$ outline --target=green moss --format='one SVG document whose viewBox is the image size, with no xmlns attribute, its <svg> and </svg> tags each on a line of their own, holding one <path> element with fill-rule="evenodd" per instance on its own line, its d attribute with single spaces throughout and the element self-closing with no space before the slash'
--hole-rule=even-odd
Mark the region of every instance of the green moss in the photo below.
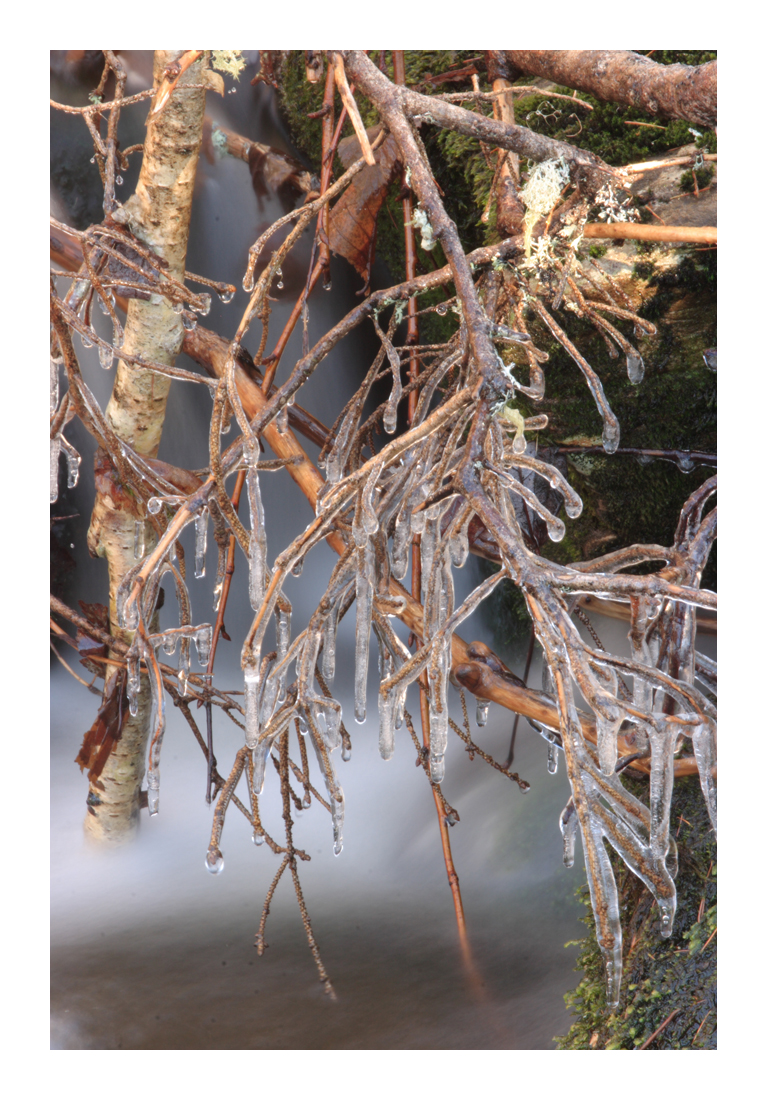
<svg viewBox="0 0 767 1100">
<path fill-rule="evenodd" d="M 695 188 L 696 178 L 698 188 L 703 189 L 709 185 L 714 176 L 714 167 L 703 167 L 694 172 L 690 170 L 683 173 L 680 178 L 679 183 L 680 190 L 687 193 L 694 192 Z"/>
<path fill-rule="evenodd" d="M 675 1009 L 679 1010 L 648 1049 L 714 1049 L 716 1044 L 716 938 L 716 846 L 697 777 L 686 777 L 675 782 L 671 819 L 679 851 L 679 870 L 676 880 L 678 902 L 674 930 L 668 941 L 659 935 L 657 907 L 644 885 L 611 852 L 619 891 L 624 933 L 624 974 L 619 1011 L 610 1015 L 605 1002 L 604 966 L 594 933 L 594 920 L 585 886 L 578 893 L 588 911 L 582 919 L 589 934 L 576 944 L 581 950 L 576 965 L 584 974 L 579 986 L 564 999 L 577 1018 L 567 1035 L 557 1038 L 558 1049 L 638 1049 Z M 625 779 L 625 785 L 638 797 L 647 802 L 647 781 Z"/>
</svg>

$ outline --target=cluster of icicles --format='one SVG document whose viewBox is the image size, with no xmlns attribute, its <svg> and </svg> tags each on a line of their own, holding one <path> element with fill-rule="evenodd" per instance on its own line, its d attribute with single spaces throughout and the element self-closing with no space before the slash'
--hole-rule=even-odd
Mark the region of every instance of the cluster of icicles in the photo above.
<svg viewBox="0 0 767 1100">
<path fill-rule="evenodd" d="M 357 723 L 365 723 L 370 634 L 376 635 L 379 654 L 379 749 L 384 760 L 393 756 L 396 732 L 403 726 L 407 689 L 426 674 L 430 725 L 429 773 L 435 785 L 444 779 L 449 724 L 448 701 L 452 635 L 508 573 L 503 566 L 456 608 L 453 575 L 467 561 L 473 506 L 453 487 L 451 476 L 465 456 L 463 439 L 477 408 L 468 384 L 471 364 L 464 327 L 425 370 L 408 436 L 394 438 L 369 461 L 362 458 L 363 407 L 387 357 L 391 368 L 392 394 L 379 412 L 385 431 L 393 437 L 402 393 L 399 356 L 391 341 L 396 322 L 384 333 L 374 319 L 382 350 L 337 425 L 332 444 L 322 460 L 326 475 L 313 522 L 269 567 L 260 480 L 259 444 L 245 422 L 241 466 L 247 468 L 249 595 L 255 618 L 243 648 L 245 744 L 251 755 L 252 798 L 262 792 L 267 761 L 292 721 L 312 744 L 330 801 L 335 855 L 343 848 L 344 797 L 332 760 L 337 749 L 349 758 L 340 704 L 332 695 L 338 625 L 353 602 L 356 608 L 354 712 Z M 697 678 L 708 692 L 715 686 L 715 666 L 694 652 L 694 611 L 687 605 L 641 597 L 632 604 L 631 659 L 626 661 L 585 645 L 568 614 L 554 611 L 536 629 L 546 657 L 544 690 L 559 707 L 560 725 L 539 730 L 549 744 L 549 769 L 554 772 L 560 748 L 565 754 L 573 795 L 561 817 L 565 865 L 573 866 L 576 826 L 580 827 L 599 940 L 607 962 L 609 1004 L 617 1004 L 621 975 L 621 932 L 616 885 L 604 839 L 648 886 L 659 904 L 662 935 L 670 935 L 675 909 L 675 847 L 668 828 L 675 756 L 686 737 L 692 743 L 709 811 L 715 822 L 715 712 L 707 697 L 693 685 Z M 202 664 L 207 662 L 212 633 L 211 625 L 191 626 L 190 601 L 170 547 L 138 593 L 132 591 L 140 564 L 126 575 L 117 595 L 118 625 L 136 632 L 128 657 L 128 696 L 131 712 L 137 711 L 142 659 L 149 670 L 153 712 L 147 779 L 150 814 L 158 810 L 160 753 L 165 722 L 162 680 L 154 653 L 159 646 L 170 654 L 180 642 L 179 680 L 184 694 L 192 641 Z M 524 417 L 514 406 L 515 389 L 536 400 L 543 396 L 545 358 L 524 332 L 493 325 L 495 341 L 520 345 L 528 358 L 529 384 L 525 387 L 498 357 L 509 386 L 509 400 L 497 402 L 478 467 L 483 492 L 523 543 L 513 508 L 515 496 L 544 521 L 552 541 L 563 539 L 565 524 L 543 505 L 529 485 L 532 471 L 561 495 L 567 516 L 578 517 L 583 503 L 558 469 L 537 458 L 524 433 L 546 426 L 546 417 Z M 599 564 L 605 574 L 640 561 L 666 558 L 665 579 L 697 586 L 710 545 L 710 518 L 702 515 L 711 490 L 693 494 L 672 550 Z M 291 606 L 281 589 L 288 574 L 299 576 L 307 553 L 333 531 L 345 531 L 346 546 L 305 630 L 291 637 Z M 406 579 L 414 539 L 419 536 L 423 625 L 421 646 L 413 654 L 389 622 L 403 612 L 408 598 L 397 582 Z M 598 379 L 539 301 L 522 296 L 516 317 L 521 328 L 522 300 L 531 305 L 580 366 L 604 421 L 604 450 L 617 449 L 619 429 Z M 629 727 L 637 756 L 651 755 L 650 809 L 626 792 L 620 780 L 619 739 Z M 182 626 L 153 635 L 147 632 L 165 573 L 172 572 L 182 610 Z M 598 742 L 596 751 L 582 738 L 573 682 L 594 711 Z M 208 508 L 196 514 L 195 575 L 204 575 Z M 632 347 L 624 347 L 630 381 L 641 380 L 641 359 Z M 215 874 L 224 867 L 221 852 L 213 841 L 205 864 Z M 147 502 L 151 514 L 186 498 L 165 496 Z M 144 523 L 137 523 L 136 558 L 142 558 Z M 287 407 L 276 413 L 277 430 L 287 432 Z M 487 703 L 478 701 L 477 724 L 487 722 Z M 219 545 L 218 599 L 223 578 L 223 556 Z M 58 405 L 52 362 L 51 410 Z M 232 388 L 231 404 L 239 419 L 242 409 Z M 273 622 L 274 650 L 264 653 Z"/>
</svg>

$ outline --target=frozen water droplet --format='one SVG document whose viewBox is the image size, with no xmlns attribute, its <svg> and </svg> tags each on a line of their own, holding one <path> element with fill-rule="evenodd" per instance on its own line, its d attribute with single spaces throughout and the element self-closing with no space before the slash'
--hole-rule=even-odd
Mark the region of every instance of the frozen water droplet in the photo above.
<svg viewBox="0 0 767 1100">
<path fill-rule="evenodd" d="M 212 874 L 220 874 L 224 868 L 224 860 L 221 851 L 217 848 L 210 848 L 207 853 L 205 861 L 205 868 Z"/>
<path fill-rule="evenodd" d="M 172 311 L 176 314 L 181 314 L 184 310 L 184 306 L 183 302 L 172 302 L 171 307 Z"/>
<path fill-rule="evenodd" d="M 444 316 L 448 313 L 448 308 L 446 304 L 442 303 L 436 307 L 436 311 L 440 316 Z"/>
<path fill-rule="evenodd" d="M 678 468 L 685 474 L 692 472 L 695 466 L 695 464 L 689 454 L 684 454 L 678 459 L 677 464 Z"/>
<path fill-rule="evenodd" d="M 332 288 L 332 284 L 330 280 L 328 282 L 324 284 L 324 290 L 329 292 Z"/>
<path fill-rule="evenodd" d="M 303 569 L 304 559 L 300 558 L 292 565 L 291 572 L 293 576 L 298 577 L 301 575 Z"/>
<path fill-rule="evenodd" d="M 458 822 L 458 819 L 455 814 L 452 812 L 445 816 L 444 820 L 447 825 L 451 827 L 455 826 Z"/>
<path fill-rule="evenodd" d="M 366 707 L 361 707 L 355 706 L 355 720 L 357 724 L 361 725 L 365 724 L 366 718 Z"/>
<path fill-rule="evenodd" d="M 715 372 L 717 371 L 717 349 L 715 348 L 705 350 L 702 354 L 705 364 L 711 370 Z"/>
<path fill-rule="evenodd" d="M 120 186 L 124 183 L 123 178 L 120 174 L 115 177 L 115 182 L 117 186 Z"/>
<path fill-rule="evenodd" d="M 342 749 L 341 755 L 344 762 L 348 762 L 351 758 L 351 745 L 343 744 Z"/>
<path fill-rule="evenodd" d="M 476 723 L 478 727 L 483 727 L 486 725 L 488 717 L 489 705 L 486 701 L 478 699 L 476 705 Z"/>
<path fill-rule="evenodd" d="M 147 805 L 149 816 L 152 817 L 157 815 L 159 811 L 159 789 L 148 788 L 147 793 Z"/>
<path fill-rule="evenodd" d="M 311 804 L 311 796 L 307 791 L 303 797 L 302 801 L 302 805 L 304 809 L 308 809 Z"/>
<path fill-rule="evenodd" d="M 100 364 L 103 369 L 108 370 L 113 366 L 114 354 L 112 348 L 104 345 L 99 345 L 99 358 Z"/>
<path fill-rule="evenodd" d="M 199 296 L 200 298 L 200 306 L 197 311 L 203 316 L 207 316 L 209 314 L 211 306 L 211 296 L 208 294 L 203 294 Z"/>
<path fill-rule="evenodd" d="M 233 299 L 235 292 L 233 288 L 218 292 L 218 296 L 220 301 L 224 304 L 230 303 Z"/>
<path fill-rule="evenodd" d="M 147 509 L 150 514 L 155 515 L 159 513 L 163 505 L 162 497 L 151 497 L 147 504 Z"/>
<path fill-rule="evenodd" d="M 197 326 L 197 318 L 191 311 L 184 311 L 182 314 L 182 321 L 185 331 L 194 331 Z"/>
<path fill-rule="evenodd" d="M 93 345 L 92 341 L 84 334 L 80 333 L 80 338 L 83 348 L 91 348 Z"/>
<path fill-rule="evenodd" d="M 644 375 L 644 364 L 641 357 L 630 352 L 627 356 L 627 371 L 630 382 L 635 385 L 641 383 Z"/>
<path fill-rule="evenodd" d="M 638 454 L 637 459 L 638 463 L 642 466 L 647 466 L 653 462 L 653 457 L 649 455 L 645 454 Z"/>
<path fill-rule="evenodd" d="M 298 714 L 298 728 L 301 735 L 305 737 L 309 733 L 308 726 L 306 720 L 303 714 Z"/>
<path fill-rule="evenodd" d="M 89 159 L 91 164 L 95 164 L 96 160 L 95 155 Z"/>
<path fill-rule="evenodd" d="M 280 290 L 284 288 L 284 283 L 282 279 L 281 279 L 276 283 L 277 289 L 281 289 Z"/>
<path fill-rule="evenodd" d="M 339 857 L 342 852 L 343 848 L 343 840 L 338 840 L 334 842 L 333 851 L 334 855 Z"/>
<path fill-rule="evenodd" d="M 605 421 L 602 436 L 602 441 L 605 452 L 609 454 L 613 454 L 617 451 L 620 439 L 620 428 L 617 421 L 609 422 Z"/>
<path fill-rule="evenodd" d="M 263 832 L 254 831 L 252 835 L 252 840 L 255 846 L 262 846 L 265 841 L 265 837 Z"/>
</svg>

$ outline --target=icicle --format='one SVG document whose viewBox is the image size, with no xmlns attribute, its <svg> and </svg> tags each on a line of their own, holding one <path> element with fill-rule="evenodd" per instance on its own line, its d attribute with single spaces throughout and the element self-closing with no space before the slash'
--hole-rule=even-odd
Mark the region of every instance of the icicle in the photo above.
<svg viewBox="0 0 767 1100">
<path fill-rule="evenodd" d="M 253 750 L 258 742 L 260 732 L 259 721 L 259 711 L 258 702 L 260 679 L 259 670 L 254 667 L 247 667 L 244 671 L 245 697 L 245 742 L 248 748 Z M 259 788 L 256 793 L 261 793 Z"/>
<path fill-rule="evenodd" d="M 558 766 L 558 747 L 553 740 L 549 741 L 547 753 L 547 769 L 550 774 L 556 774 Z"/>
<path fill-rule="evenodd" d="M 199 579 L 205 576 L 206 566 L 205 560 L 207 544 L 208 512 L 204 507 L 197 515 L 195 519 L 195 577 Z"/>
<path fill-rule="evenodd" d="M 277 606 L 276 615 L 276 629 L 277 663 L 282 662 L 287 654 L 290 643 L 291 617 L 291 609 L 289 605 L 285 608 Z M 286 689 L 287 665 L 285 665 L 279 674 L 278 682 L 277 703 L 281 705 L 284 701 L 286 696 Z"/>
<path fill-rule="evenodd" d="M 140 690 L 139 658 L 136 653 L 128 654 L 127 665 L 127 695 L 129 706 L 130 714 L 135 717 L 138 712 L 138 695 Z"/>
<path fill-rule="evenodd" d="M 247 476 L 248 495 L 251 515 L 249 595 L 252 608 L 258 611 L 263 601 L 265 592 L 267 567 L 266 560 L 267 549 L 265 520 L 256 465 L 250 465 Z"/>
<path fill-rule="evenodd" d="M 379 751 L 382 759 L 388 760 L 392 757 L 394 750 L 394 714 L 398 701 L 398 692 L 394 689 L 385 694 L 380 693 L 378 706 L 379 714 Z"/>
<path fill-rule="evenodd" d="M 578 821 L 573 798 L 571 797 L 560 815 L 559 824 L 563 840 L 563 862 L 565 867 L 570 868 L 574 866 L 575 844 Z"/>
<path fill-rule="evenodd" d="M 213 627 L 209 624 L 204 624 L 195 632 L 194 639 L 200 665 L 205 666 L 208 662 L 212 641 Z"/>
<path fill-rule="evenodd" d="M 289 426 L 288 409 L 287 405 L 285 405 L 280 408 L 275 417 L 275 424 L 278 432 L 283 436 L 288 430 Z"/>
<path fill-rule="evenodd" d="M 698 768 L 701 787 L 708 810 L 710 819 L 715 833 L 717 829 L 717 799 L 716 782 L 713 776 L 713 771 L 716 761 L 716 731 L 714 726 L 707 722 L 703 722 L 692 730 L 693 749 Z"/>
<path fill-rule="evenodd" d="M 59 403 L 59 366 L 62 359 L 54 359 L 51 355 L 50 360 L 50 415 L 54 415 Z"/>
<path fill-rule="evenodd" d="M 74 447 L 64 438 L 60 437 L 61 448 L 64 452 L 66 457 L 68 474 L 67 481 L 67 487 L 71 489 L 77 486 L 79 478 L 79 470 L 81 461 L 81 457 Z"/>
<path fill-rule="evenodd" d="M 178 668 L 179 674 L 179 680 L 181 687 L 181 695 L 186 697 L 188 688 L 187 680 L 189 673 L 190 666 L 189 645 L 189 640 L 182 637 L 179 654 L 179 664 Z"/>
<path fill-rule="evenodd" d="M 137 562 L 144 557 L 145 551 L 145 522 L 140 519 L 136 519 L 134 526 L 134 558 Z"/>
<path fill-rule="evenodd" d="M 339 856 L 343 849 L 343 831 L 345 808 L 343 792 L 340 787 L 336 787 L 336 797 L 331 801 L 331 805 L 334 843 L 333 850 L 335 856 Z"/>
<path fill-rule="evenodd" d="M 476 702 L 476 723 L 478 727 L 484 727 L 486 724 L 488 719 L 489 703 L 485 700 L 478 698 Z"/>
<path fill-rule="evenodd" d="M 159 811 L 159 777 L 153 777 L 157 780 L 158 786 L 156 787 L 149 785 L 150 781 L 148 776 L 147 799 L 147 808 L 150 817 L 156 816 Z"/>
<path fill-rule="evenodd" d="M 366 545 L 358 551 L 359 560 L 356 581 L 356 627 L 355 650 L 355 719 L 358 724 L 364 724 L 366 717 L 366 697 L 369 645 L 375 574 L 375 553 L 373 543 L 369 540 Z"/>
<path fill-rule="evenodd" d="M 637 385 L 643 380 L 644 374 L 644 365 L 642 357 L 632 351 L 627 354 L 627 366 L 628 378 L 632 384 Z"/>
<path fill-rule="evenodd" d="M 165 653 L 170 656 L 174 654 L 178 638 L 178 634 L 168 631 L 162 637 L 162 646 Z"/>
<path fill-rule="evenodd" d="M 336 638 L 340 605 L 340 600 L 331 610 L 326 622 L 324 633 L 324 643 L 322 653 L 322 675 L 329 684 L 333 683 L 335 672 L 336 648 Z"/>
<path fill-rule="evenodd" d="M 444 778 L 445 771 L 444 758 L 447 745 L 448 725 L 449 719 L 447 699 L 447 687 L 450 664 L 450 648 L 448 640 L 448 645 L 442 644 L 436 664 L 436 669 L 433 664 L 429 670 L 430 762 L 430 775 L 433 783 L 440 783 Z M 441 710 L 437 710 L 436 703 L 438 697 L 442 703 Z"/>
<path fill-rule="evenodd" d="M 58 497 L 58 481 L 59 459 L 61 447 L 61 437 L 57 436 L 50 440 L 50 504 L 55 503 Z"/>
<path fill-rule="evenodd" d="M 597 731 L 597 747 L 600 769 L 604 775 L 610 775 L 614 773 L 618 758 L 618 732 L 624 718 L 623 712 L 613 707 L 595 709 L 595 716 Z"/>
</svg>

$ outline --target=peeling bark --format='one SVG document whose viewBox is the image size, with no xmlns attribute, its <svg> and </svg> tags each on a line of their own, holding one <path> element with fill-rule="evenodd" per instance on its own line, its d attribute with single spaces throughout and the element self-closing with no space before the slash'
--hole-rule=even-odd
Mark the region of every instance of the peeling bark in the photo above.
<svg viewBox="0 0 767 1100">
<path fill-rule="evenodd" d="M 200 84 L 204 61 L 198 61 L 184 73 L 170 100 L 148 123 L 141 173 L 135 194 L 113 216 L 168 263 L 168 275 L 183 282 L 193 190 L 202 134 L 205 100 L 204 88 L 186 88 L 190 84 Z M 151 704 L 148 680 L 143 675 L 138 711 L 125 722 L 120 739 L 105 766 L 100 779 L 92 781 L 85 824 L 86 835 L 101 842 L 121 843 L 132 838 L 138 826 L 140 788 L 144 773 Z M 97 468 L 98 490 L 88 537 L 90 553 L 107 559 L 109 570 L 109 607 L 111 634 L 128 645 L 133 633 L 119 628 L 114 597 L 124 574 L 136 564 L 134 545 L 136 519 L 143 519 L 136 500 L 120 486 L 111 468 Z M 155 459 L 160 441 L 170 380 L 121 361 L 118 365 L 113 393 L 105 414 L 116 435 L 142 455 Z M 185 334 L 181 320 L 165 300 L 154 295 L 150 301 L 129 301 L 123 350 L 172 367 Z M 154 66 L 155 85 L 160 85 L 165 67 L 185 51 L 156 51 Z M 115 673 L 110 673 L 105 683 L 105 696 Z"/>
</svg>

